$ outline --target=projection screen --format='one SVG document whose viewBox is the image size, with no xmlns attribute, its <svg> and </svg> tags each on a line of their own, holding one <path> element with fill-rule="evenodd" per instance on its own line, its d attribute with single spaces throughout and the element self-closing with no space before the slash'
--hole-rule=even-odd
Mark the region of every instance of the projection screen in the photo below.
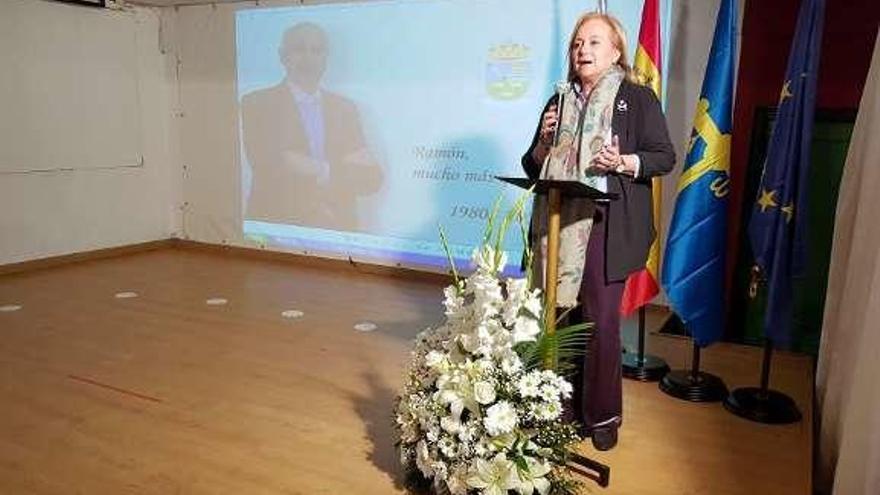
<svg viewBox="0 0 880 495">
<path fill-rule="evenodd" d="M 519 161 L 534 133 L 540 112 L 556 81 L 565 78 L 567 37 L 578 16 L 595 5 L 581 0 L 398 0 L 239 10 L 236 15 L 237 90 L 240 119 L 243 233 L 255 245 L 311 254 L 439 270 L 448 264 L 437 231 L 443 225 L 455 261 L 465 266 L 473 247 L 479 243 L 494 203 L 500 198 L 504 212 L 522 192 L 495 180 L 496 175 L 523 176 Z M 642 0 L 608 2 L 610 12 L 620 18 L 628 34 L 630 58 L 635 53 Z M 521 230 L 515 224 L 502 243 L 513 265 L 517 265 L 523 249 Z"/>
</svg>

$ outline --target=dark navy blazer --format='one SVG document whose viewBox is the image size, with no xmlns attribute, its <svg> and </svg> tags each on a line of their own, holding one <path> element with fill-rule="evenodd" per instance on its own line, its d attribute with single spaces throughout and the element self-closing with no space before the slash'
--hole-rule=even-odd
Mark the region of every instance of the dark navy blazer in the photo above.
<svg viewBox="0 0 880 495">
<path fill-rule="evenodd" d="M 650 246 L 654 238 L 651 178 L 669 173 L 675 164 L 675 154 L 659 102 L 651 89 L 623 80 L 614 101 L 614 112 L 612 120 L 612 134 L 618 136 L 621 154 L 638 154 L 640 161 L 639 177 L 635 178 L 625 175 L 612 173 L 607 176 L 608 192 L 619 194 L 619 199 L 610 202 L 608 209 L 608 232 L 606 250 L 606 272 L 607 282 L 623 281 L 630 274 L 644 267 Z M 541 165 L 533 160 L 532 152 L 538 143 L 540 123 L 530 146 L 522 158 L 522 165 L 529 178 L 536 179 L 540 175 Z M 544 111 L 558 99 L 555 95 L 546 103 Z"/>
</svg>

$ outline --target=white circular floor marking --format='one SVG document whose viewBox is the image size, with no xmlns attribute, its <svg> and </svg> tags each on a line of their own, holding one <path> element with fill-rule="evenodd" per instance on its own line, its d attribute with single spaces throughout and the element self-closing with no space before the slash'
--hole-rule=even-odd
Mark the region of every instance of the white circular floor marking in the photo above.
<svg viewBox="0 0 880 495">
<path fill-rule="evenodd" d="M 378 328 L 376 324 L 371 322 L 362 322 L 354 325 L 354 329 L 360 332 L 370 332 L 375 330 Z"/>
</svg>

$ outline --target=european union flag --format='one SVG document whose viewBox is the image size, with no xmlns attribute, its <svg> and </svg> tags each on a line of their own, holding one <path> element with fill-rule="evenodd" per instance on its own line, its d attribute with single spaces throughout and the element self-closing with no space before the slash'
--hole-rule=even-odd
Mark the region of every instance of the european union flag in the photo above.
<svg viewBox="0 0 880 495">
<path fill-rule="evenodd" d="M 768 300 L 764 323 L 766 337 L 772 341 L 785 345 L 789 343 L 791 336 L 792 306 L 792 277 L 803 273 L 805 260 L 807 196 L 810 154 L 825 0 L 802 0 L 796 30 L 789 57 L 785 80 L 780 96 L 776 121 L 770 141 L 761 182 L 749 227 L 749 234 L 755 261 L 768 285 Z"/>
<path fill-rule="evenodd" d="M 717 18 L 713 40 L 684 167 L 678 183 L 678 194 L 665 253 L 662 274 L 662 283 L 672 307 L 698 345 L 705 346 L 719 339 L 723 330 L 725 257 L 727 234 L 727 198 L 729 191 L 729 163 L 732 116 L 733 82 L 735 61 L 737 5 L 735 0 L 723 0 Z"/>
</svg>

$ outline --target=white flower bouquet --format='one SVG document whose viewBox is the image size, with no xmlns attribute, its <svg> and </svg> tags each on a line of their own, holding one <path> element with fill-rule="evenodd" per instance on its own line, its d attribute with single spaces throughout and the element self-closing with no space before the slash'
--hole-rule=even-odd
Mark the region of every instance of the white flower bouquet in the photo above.
<svg viewBox="0 0 880 495">
<path fill-rule="evenodd" d="M 521 200 L 506 218 L 493 241 L 493 213 L 482 245 L 473 252 L 474 271 L 467 278 L 460 278 L 450 257 L 454 283 L 445 289 L 445 323 L 422 331 L 416 338 L 404 389 L 397 401 L 395 413 L 400 458 L 412 487 L 433 489 L 435 493 L 457 495 L 480 493 L 489 495 L 573 493 L 579 485 L 564 469 L 570 446 L 580 441 L 576 426 L 562 419 L 562 403 L 572 395 L 572 385 L 556 371 L 543 367 L 557 368 L 584 348 L 583 325 L 572 326 L 552 334 L 544 333 L 542 296 L 539 289 L 532 289 L 528 278 L 503 278 L 506 255 L 500 247 L 507 225 L 515 215 L 523 227 Z"/>
</svg>

